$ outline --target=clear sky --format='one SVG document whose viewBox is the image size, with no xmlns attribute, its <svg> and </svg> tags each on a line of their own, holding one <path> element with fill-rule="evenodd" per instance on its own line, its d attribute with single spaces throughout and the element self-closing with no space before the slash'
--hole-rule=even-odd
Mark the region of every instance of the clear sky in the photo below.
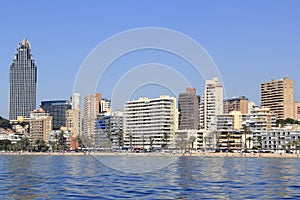
<svg viewBox="0 0 300 200">
<path fill-rule="evenodd" d="M 115 34 L 129 29 L 145 27 L 160 27 L 172 29 L 183 33 L 199 42 L 208 52 L 216 64 L 222 75 L 226 90 L 227 97 L 244 95 L 259 104 L 260 94 L 260 82 L 269 81 L 274 77 L 279 78 L 287 76 L 295 81 L 295 99 L 300 101 L 300 82 L 299 78 L 300 56 L 300 0 L 293 0 L 254 0 L 244 1 L 236 0 L 178 1 L 174 0 L 156 1 L 140 1 L 136 0 L 118 1 L 81 0 L 21 1 L 1 1 L 0 12 L 0 28 L 1 32 L 0 43 L 0 88 L 1 92 L 0 101 L 0 115 L 7 117 L 9 105 L 9 68 L 19 42 L 26 36 L 32 47 L 32 53 L 38 67 L 38 83 L 37 106 L 41 100 L 67 99 L 71 96 L 75 78 L 81 64 L 92 49 L 102 41 Z M 193 85 L 201 96 L 203 87 L 203 80 L 199 80 L 199 84 Z M 98 88 L 104 97 L 110 93 L 104 88 Z M 117 72 L 111 71 L 112 75 Z"/>
</svg>

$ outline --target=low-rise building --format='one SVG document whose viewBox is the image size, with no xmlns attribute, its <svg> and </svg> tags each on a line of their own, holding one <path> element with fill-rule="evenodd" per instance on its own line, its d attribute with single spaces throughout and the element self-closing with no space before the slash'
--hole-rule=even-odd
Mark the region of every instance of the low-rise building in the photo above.
<svg viewBox="0 0 300 200">
<path fill-rule="evenodd" d="M 43 109 L 39 109 L 41 110 L 36 110 L 31 112 L 30 115 L 30 135 L 29 140 L 30 138 L 31 143 L 33 143 L 38 140 L 44 140 L 47 144 L 49 140 L 48 133 L 51 129 L 52 131 L 52 116 L 49 116 L 49 113 L 44 111 Z"/>
</svg>

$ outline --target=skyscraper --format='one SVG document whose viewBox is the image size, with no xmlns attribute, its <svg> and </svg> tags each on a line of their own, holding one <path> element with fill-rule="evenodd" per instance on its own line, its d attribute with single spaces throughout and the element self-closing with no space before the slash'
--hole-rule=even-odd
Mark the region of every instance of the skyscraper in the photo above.
<svg viewBox="0 0 300 200">
<path fill-rule="evenodd" d="M 220 80 L 216 77 L 211 80 L 207 80 L 206 83 L 202 101 L 201 100 L 200 109 L 200 127 L 201 129 L 210 130 L 216 130 L 217 126 L 217 115 L 222 115 L 223 113 L 223 88 L 219 81 Z"/>
<path fill-rule="evenodd" d="M 275 113 L 277 119 L 295 118 L 294 117 L 294 82 L 286 77 L 285 78 L 278 80 L 273 80 L 270 82 L 265 82 L 261 84 L 261 106 L 270 108 L 270 110 L 274 113 Z"/>
<path fill-rule="evenodd" d="M 36 94 L 37 72 L 37 68 L 31 54 L 31 49 L 30 44 L 26 38 L 19 44 L 17 51 L 10 67 L 10 77 L 9 81 L 10 85 L 10 104 L 9 119 L 14 120 L 19 116 L 30 117 L 30 111 L 36 110 Z"/>
<path fill-rule="evenodd" d="M 196 89 L 194 88 L 187 88 L 185 93 L 180 93 L 179 95 L 178 104 L 179 118 L 178 122 L 179 122 L 178 126 L 179 130 L 190 129 L 199 129 L 199 112 L 200 96 L 196 96 Z"/>
</svg>

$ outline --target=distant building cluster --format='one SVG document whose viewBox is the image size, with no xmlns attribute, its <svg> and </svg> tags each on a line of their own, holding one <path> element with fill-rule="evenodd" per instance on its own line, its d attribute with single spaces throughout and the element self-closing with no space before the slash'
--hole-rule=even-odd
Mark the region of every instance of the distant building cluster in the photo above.
<svg viewBox="0 0 300 200">
<path fill-rule="evenodd" d="M 224 99 L 223 86 L 217 77 L 205 81 L 205 88 L 201 97 L 197 93 L 195 88 L 188 88 L 178 95 L 178 102 L 176 97 L 162 96 L 155 98 L 149 98 L 143 97 L 136 100 L 130 100 L 124 103 L 124 110 L 114 111 L 111 107 L 111 101 L 102 97 L 100 93 L 84 95 L 81 107 L 81 94 L 75 92 L 69 100 L 47 100 L 41 102 L 39 108 L 36 108 L 37 67 L 31 55 L 31 46 L 26 38 L 20 43 L 10 68 L 10 98 L 9 119 L 13 129 L 0 129 L 0 141 L 8 140 L 14 143 L 27 138 L 33 146 L 44 142 L 48 150 L 76 150 L 80 149 L 97 151 L 128 150 L 138 152 L 167 150 L 214 151 L 246 151 L 253 150 L 284 151 L 296 152 L 300 145 L 300 102 L 294 100 L 294 82 L 286 77 L 282 79 L 261 83 L 261 99 L 260 106 L 256 105 L 245 96 L 234 97 L 229 99 Z"/>
</svg>

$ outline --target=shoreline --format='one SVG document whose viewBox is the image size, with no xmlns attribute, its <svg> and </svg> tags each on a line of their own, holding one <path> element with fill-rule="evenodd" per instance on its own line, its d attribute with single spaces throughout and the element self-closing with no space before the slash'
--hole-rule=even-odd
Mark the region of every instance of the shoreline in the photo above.
<svg viewBox="0 0 300 200">
<path fill-rule="evenodd" d="M 180 156 L 189 157 L 229 157 L 250 158 L 256 158 L 254 157 L 261 158 L 300 158 L 300 154 L 296 154 L 276 153 L 207 153 L 209 152 L 203 153 L 196 153 L 188 154 L 190 153 L 181 154 L 159 153 L 121 153 L 99 152 L 92 152 L 88 153 L 80 152 L 1 152 L 0 156 L 20 155 L 25 156 L 79 156 L 129 156 L 127 157 L 134 156 L 142 156 L 146 157 L 151 156 L 167 156 L 182 157 Z"/>
</svg>

